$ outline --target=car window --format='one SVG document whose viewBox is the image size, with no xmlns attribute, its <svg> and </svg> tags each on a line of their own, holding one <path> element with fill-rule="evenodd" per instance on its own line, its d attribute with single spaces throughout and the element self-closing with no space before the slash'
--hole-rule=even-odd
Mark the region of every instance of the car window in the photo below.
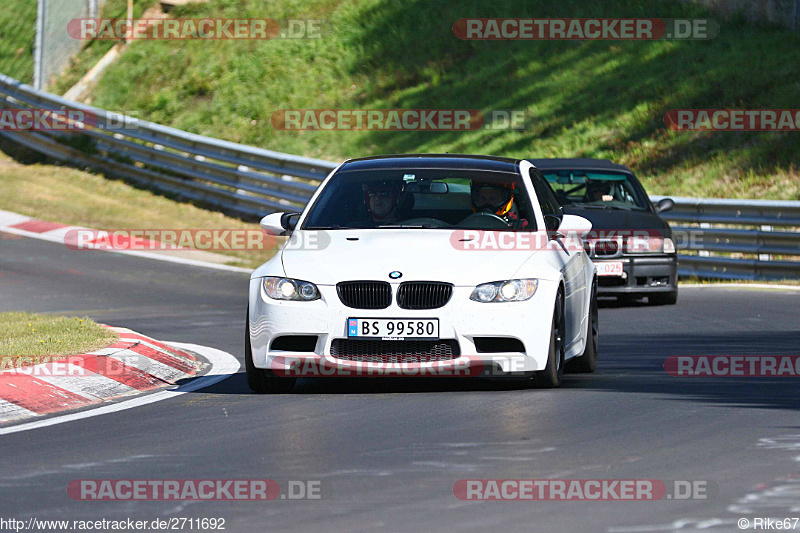
<svg viewBox="0 0 800 533">
<path fill-rule="evenodd" d="M 629 174 L 617 172 L 602 172 L 578 170 L 554 170 L 542 172 L 555 193 L 558 202 L 562 205 L 575 205 L 593 207 L 646 210 L 648 206 L 647 200 L 634 180 Z"/>
<path fill-rule="evenodd" d="M 382 169 L 374 170 L 341 171 L 332 176 L 310 209 L 302 229 L 384 228 L 433 229 L 449 228 L 499 230 L 535 230 L 535 221 L 529 197 L 519 175 L 507 172 L 476 171 L 461 169 Z"/>
</svg>

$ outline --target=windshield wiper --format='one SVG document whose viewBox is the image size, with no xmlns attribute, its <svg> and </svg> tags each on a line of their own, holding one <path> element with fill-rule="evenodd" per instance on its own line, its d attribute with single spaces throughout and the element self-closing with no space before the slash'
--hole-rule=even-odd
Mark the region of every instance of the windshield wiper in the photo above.
<svg viewBox="0 0 800 533">
<path fill-rule="evenodd" d="M 631 211 L 633 208 L 624 206 L 604 204 L 606 205 L 590 204 L 570 204 L 569 207 L 575 207 L 593 209 L 602 209 L 606 210 L 609 209 L 613 209 Z"/>
<path fill-rule="evenodd" d="M 350 226 L 333 225 L 328 226 L 309 226 L 302 229 L 309 230 L 328 230 L 349 229 L 356 229 Z"/>
<path fill-rule="evenodd" d="M 378 228 L 393 228 L 414 229 L 420 229 L 431 228 L 423 225 L 412 225 L 400 224 L 396 224 L 394 225 L 380 225 L 375 227 Z"/>
</svg>

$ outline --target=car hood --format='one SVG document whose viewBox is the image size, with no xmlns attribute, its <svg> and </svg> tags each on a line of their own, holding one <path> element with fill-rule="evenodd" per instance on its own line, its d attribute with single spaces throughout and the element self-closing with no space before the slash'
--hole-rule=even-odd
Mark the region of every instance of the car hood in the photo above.
<svg viewBox="0 0 800 533">
<path fill-rule="evenodd" d="M 580 206 L 572 205 L 563 207 L 564 213 L 581 216 L 592 222 L 592 230 L 604 231 L 609 230 L 652 230 L 663 232 L 665 237 L 671 237 L 671 231 L 668 224 L 656 214 L 649 211 L 640 211 L 632 210 L 585 208 Z"/>
<path fill-rule="evenodd" d="M 398 282 L 420 280 L 448 282 L 463 286 L 512 278 L 516 271 L 534 255 L 541 246 L 541 239 L 531 239 L 535 244 L 523 250 L 463 250 L 459 240 L 459 233 L 447 230 L 394 229 L 314 231 L 305 230 L 294 233 L 280 253 L 285 276 L 324 285 L 333 285 L 341 281 L 354 280 L 381 280 Z M 534 277 L 548 277 L 549 272 L 543 267 Z M 401 272 L 403 276 L 395 280 L 390 279 L 389 272 Z M 319 246 L 298 246 L 301 242 L 317 241 Z"/>
</svg>

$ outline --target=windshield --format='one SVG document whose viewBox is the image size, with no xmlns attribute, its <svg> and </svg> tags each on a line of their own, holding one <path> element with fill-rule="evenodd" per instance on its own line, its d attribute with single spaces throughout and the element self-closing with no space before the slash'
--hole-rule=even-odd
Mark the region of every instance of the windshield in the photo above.
<svg viewBox="0 0 800 533">
<path fill-rule="evenodd" d="M 611 209 L 640 210 L 647 210 L 649 205 L 630 175 L 624 173 L 569 170 L 559 170 L 557 171 L 542 171 L 554 191 L 559 202 L 564 206 L 575 205 L 585 207 L 591 207 Z"/>
<path fill-rule="evenodd" d="M 536 228 L 530 202 L 519 175 L 513 173 L 446 169 L 382 169 L 376 170 L 341 171 L 332 177 L 310 209 L 302 229 L 388 228 L 429 229 L 449 228 L 509 231 L 521 230 L 533 232 Z"/>
</svg>

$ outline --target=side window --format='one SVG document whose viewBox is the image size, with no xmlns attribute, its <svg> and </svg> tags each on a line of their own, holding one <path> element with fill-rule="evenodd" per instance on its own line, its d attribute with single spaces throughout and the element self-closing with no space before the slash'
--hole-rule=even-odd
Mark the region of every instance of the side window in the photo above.
<svg viewBox="0 0 800 533">
<path fill-rule="evenodd" d="M 553 215 L 560 218 L 562 215 L 562 210 L 550 186 L 540 172 L 532 167 L 530 171 L 530 176 L 537 198 L 542 210 L 543 215 Z"/>
</svg>

